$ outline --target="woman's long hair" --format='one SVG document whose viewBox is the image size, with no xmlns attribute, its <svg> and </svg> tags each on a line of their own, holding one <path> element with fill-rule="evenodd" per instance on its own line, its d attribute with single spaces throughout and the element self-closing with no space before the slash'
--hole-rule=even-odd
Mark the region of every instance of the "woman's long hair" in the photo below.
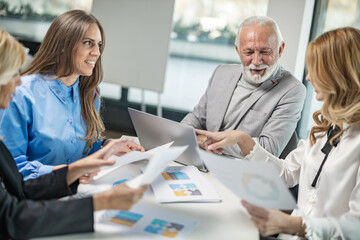
<svg viewBox="0 0 360 240">
<path fill-rule="evenodd" d="M 24 46 L 8 33 L 0 28 L 0 86 L 5 85 L 11 80 L 14 74 L 19 71 L 19 69 L 25 65 L 27 58 L 26 53 L 24 49 Z"/>
<path fill-rule="evenodd" d="M 19 71 L 19 69 L 25 65 L 27 58 L 26 53 L 24 49 L 24 46 L 8 33 L 0 28 L 0 89 L 4 85 L 8 84 L 10 80 L 12 80 L 13 76 Z M 0 136 L 0 142 L 4 139 Z"/>
<path fill-rule="evenodd" d="M 73 10 L 64 13 L 55 19 L 48 30 L 44 39 L 30 66 L 21 75 L 35 74 L 36 73 L 46 75 L 55 75 L 59 78 L 69 76 L 74 72 L 74 50 L 83 38 L 87 30 L 91 24 L 97 24 L 101 34 L 102 40 L 102 44 L 100 48 L 100 55 L 96 63 L 95 67 L 91 76 L 80 76 L 79 81 L 79 87 L 81 106 L 81 113 L 82 119 L 86 126 L 86 136 L 82 139 L 87 141 L 86 149 L 84 149 L 84 153 L 88 153 L 94 142 L 101 138 L 104 130 L 104 125 L 102 120 L 95 107 L 95 100 L 100 98 L 98 86 L 102 80 L 103 76 L 103 72 L 101 60 L 101 55 L 105 46 L 105 38 L 103 28 L 97 19 L 92 15 L 80 10 Z"/>
<path fill-rule="evenodd" d="M 326 95 L 322 108 L 313 114 L 313 118 L 316 124 L 311 130 L 310 135 L 311 146 L 316 143 L 315 133 L 326 132 L 333 123 L 340 128 L 340 132 L 330 140 L 331 144 L 337 138 L 341 136 L 344 131 L 344 122 L 350 126 L 360 125 L 360 30 L 350 27 L 345 27 L 324 33 L 310 43 L 307 49 L 306 60 L 306 64 L 309 71 L 311 81 L 315 88 L 322 92 Z"/>
</svg>

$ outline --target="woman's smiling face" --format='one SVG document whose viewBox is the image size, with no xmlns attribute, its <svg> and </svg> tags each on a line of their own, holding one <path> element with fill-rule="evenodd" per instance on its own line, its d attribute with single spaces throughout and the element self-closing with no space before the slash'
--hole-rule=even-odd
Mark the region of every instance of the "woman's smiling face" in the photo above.
<svg viewBox="0 0 360 240">
<path fill-rule="evenodd" d="M 81 76 L 91 76 L 96 63 L 101 54 L 100 49 L 102 43 L 102 39 L 100 30 L 96 23 L 90 25 L 85 34 L 83 39 L 79 42 L 74 53 L 74 75 Z"/>
</svg>

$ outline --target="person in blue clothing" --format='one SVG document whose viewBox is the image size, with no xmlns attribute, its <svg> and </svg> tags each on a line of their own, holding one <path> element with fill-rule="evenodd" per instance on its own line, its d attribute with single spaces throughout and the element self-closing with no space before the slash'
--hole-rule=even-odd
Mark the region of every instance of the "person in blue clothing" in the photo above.
<svg viewBox="0 0 360 240">
<path fill-rule="evenodd" d="M 48 30 L 40 47 L 29 67 L 21 75 L 23 85 L 19 86 L 8 109 L 2 113 L 0 135 L 4 137 L 4 142 L 14 157 L 19 170 L 23 175 L 25 180 L 38 177 L 51 172 L 95 152 L 112 140 L 104 141 L 102 135 L 105 127 L 99 114 L 101 102 L 98 84 L 102 81 L 103 74 L 101 57 L 105 44 L 104 31 L 98 20 L 92 15 L 80 10 L 73 10 L 64 13 L 55 19 Z M 82 178 L 82 182 L 88 182 L 93 175 Z M 142 146 L 137 146 L 135 150 L 143 150 Z M 134 150 L 126 147 L 122 151 Z"/>
<path fill-rule="evenodd" d="M 94 212 L 107 209 L 115 209 L 127 211 L 141 198 L 144 192 L 148 189 L 147 185 L 134 189 L 129 188 L 125 183 L 118 185 L 107 191 L 88 197 L 58 201 L 58 198 L 75 194 L 79 184 L 79 177 L 89 172 L 98 170 L 103 166 L 110 166 L 116 163 L 108 158 L 119 151 L 125 146 L 135 144 L 125 140 L 114 140 L 95 153 L 60 169 L 35 179 L 24 181 L 18 170 L 13 158 L 0 137 L 0 239 L 25 239 L 64 234 L 90 232 L 94 232 Z M 17 86 L 21 84 L 19 69 L 26 63 L 26 54 L 22 45 L 9 34 L 0 28 L 0 112 L 8 107 Z"/>
</svg>

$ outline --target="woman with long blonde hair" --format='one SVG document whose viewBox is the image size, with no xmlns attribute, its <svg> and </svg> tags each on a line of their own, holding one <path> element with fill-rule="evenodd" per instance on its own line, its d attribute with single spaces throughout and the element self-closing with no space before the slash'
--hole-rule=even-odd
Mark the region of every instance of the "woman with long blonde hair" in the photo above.
<svg viewBox="0 0 360 240">
<path fill-rule="evenodd" d="M 267 152 L 247 134 L 241 131 L 233 131 L 212 133 L 200 130 L 196 131 L 208 137 L 208 150 L 217 149 L 238 143 L 246 160 L 272 162 L 276 164 L 282 177 L 289 187 L 299 184 L 298 208 L 294 210 L 290 216 L 278 210 L 268 210 L 257 207 L 244 201 L 242 202 L 250 214 L 253 222 L 263 236 L 282 233 L 278 238 L 285 239 L 296 239 L 300 237 L 305 237 L 309 239 L 359 239 L 360 215 L 360 30 L 350 27 L 346 27 L 327 32 L 323 34 L 309 44 L 306 57 L 308 72 L 306 80 L 311 82 L 316 92 L 316 99 L 324 102 L 322 108 L 313 115 L 316 124 L 311 130 L 308 141 L 301 140 L 297 148 L 290 153 L 285 160 L 279 159 Z"/>
<path fill-rule="evenodd" d="M 4 137 L 4 141 L 17 162 L 18 169 L 26 179 L 36 178 L 53 170 L 64 166 L 97 151 L 103 145 L 102 134 L 105 128 L 99 114 L 100 108 L 100 102 L 99 85 L 102 80 L 103 74 L 101 59 L 105 44 L 104 30 L 98 20 L 92 15 L 80 10 L 73 10 L 64 13 L 56 18 L 52 23 L 39 49 L 30 65 L 22 74 L 23 85 L 19 87 L 9 108 L 2 115 L 0 134 Z M 139 145 L 136 150 L 143 150 Z M 91 176 L 83 181 L 89 181 Z"/>
</svg>

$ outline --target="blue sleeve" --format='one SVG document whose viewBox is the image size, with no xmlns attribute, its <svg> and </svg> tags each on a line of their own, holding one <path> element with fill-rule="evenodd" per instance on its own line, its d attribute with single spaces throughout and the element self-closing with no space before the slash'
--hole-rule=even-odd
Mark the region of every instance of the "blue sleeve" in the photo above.
<svg viewBox="0 0 360 240">
<path fill-rule="evenodd" d="M 27 161 L 27 156 L 23 155 L 14 158 L 17 165 L 17 167 L 20 173 L 24 176 L 24 180 L 27 180 L 37 178 L 42 175 L 48 174 L 52 172 L 53 170 L 53 166 L 45 165 L 41 163 L 38 161 Z"/>
<path fill-rule="evenodd" d="M 30 98 L 25 97 L 21 91 L 18 91 L 14 96 L 12 101 L 10 101 L 9 108 L 2 113 L 0 125 L 0 134 L 3 138 L 5 144 L 13 156 L 17 164 L 20 173 L 22 173 L 24 177 L 24 180 L 31 179 L 52 172 L 53 166 L 44 165 L 38 161 L 28 161 L 28 156 L 26 155 L 28 148 L 28 125 L 30 125 L 32 121 L 31 116 L 31 107 L 32 103 Z"/>
</svg>

